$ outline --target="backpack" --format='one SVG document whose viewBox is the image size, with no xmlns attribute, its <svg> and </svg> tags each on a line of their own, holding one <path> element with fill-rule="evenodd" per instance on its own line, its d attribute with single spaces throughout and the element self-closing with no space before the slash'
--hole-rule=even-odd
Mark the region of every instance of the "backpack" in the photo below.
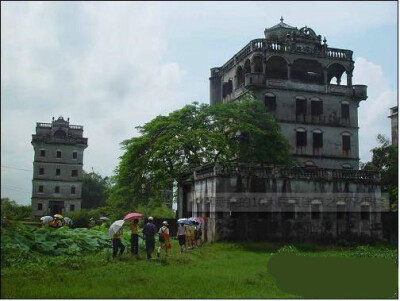
<svg viewBox="0 0 400 301">
<path fill-rule="evenodd" d="M 165 242 L 164 233 L 164 232 L 162 229 L 160 234 L 159 232 L 159 241 L 161 242 Z"/>
</svg>

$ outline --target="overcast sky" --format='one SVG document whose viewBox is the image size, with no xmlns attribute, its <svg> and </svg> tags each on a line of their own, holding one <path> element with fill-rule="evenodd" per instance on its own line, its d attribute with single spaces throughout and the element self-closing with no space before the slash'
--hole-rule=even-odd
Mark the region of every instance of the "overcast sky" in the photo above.
<svg viewBox="0 0 400 301">
<path fill-rule="evenodd" d="M 370 149 L 377 145 L 375 138 L 378 133 L 390 134 L 389 108 L 397 104 L 397 2 L 124 2 L 120 3 L 112 2 L 1 2 L 1 197 L 9 197 L 22 204 L 30 204 L 32 184 L 33 148 L 30 142 L 37 122 L 51 122 L 52 117 L 70 117 L 70 124 L 84 125 L 84 133 L 89 145 L 84 154 L 84 170 L 94 170 L 104 176 L 112 175 L 121 154 L 120 141 L 137 135 L 135 128 L 160 114 L 166 114 L 194 101 L 209 103 L 209 68 L 221 66 L 252 39 L 262 38 L 264 29 L 278 23 L 282 15 L 285 23 L 299 28 L 306 25 L 328 39 L 328 46 L 353 50 L 355 63 L 353 83 L 368 85 L 368 99 L 360 104 L 359 117 L 360 161 L 370 160 Z"/>
</svg>

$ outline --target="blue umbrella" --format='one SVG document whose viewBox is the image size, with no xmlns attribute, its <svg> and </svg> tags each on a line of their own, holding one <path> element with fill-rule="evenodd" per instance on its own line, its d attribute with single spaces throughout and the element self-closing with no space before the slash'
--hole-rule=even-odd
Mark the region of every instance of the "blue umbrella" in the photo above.
<svg viewBox="0 0 400 301">
<path fill-rule="evenodd" d="M 71 226 L 73 223 L 72 219 L 68 217 L 64 217 L 64 220 L 67 225 Z"/>
</svg>

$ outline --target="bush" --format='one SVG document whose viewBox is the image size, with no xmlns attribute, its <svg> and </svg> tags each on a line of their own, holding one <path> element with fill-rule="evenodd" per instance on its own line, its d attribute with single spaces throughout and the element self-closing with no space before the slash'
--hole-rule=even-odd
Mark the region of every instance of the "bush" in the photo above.
<svg viewBox="0 0 400 301">
<path fill-rule="evenodd" d="M 10 220 L 18 220 L 27 219 L 30 217 L 31 211 L 31 206 L 25 206 L 19 205 L 14 201 L 11 200 L 7 198 L 2 198 L 1 201 L 1 213 L 2 217 L 6 216 L 5 217 Z"/>
</svg>

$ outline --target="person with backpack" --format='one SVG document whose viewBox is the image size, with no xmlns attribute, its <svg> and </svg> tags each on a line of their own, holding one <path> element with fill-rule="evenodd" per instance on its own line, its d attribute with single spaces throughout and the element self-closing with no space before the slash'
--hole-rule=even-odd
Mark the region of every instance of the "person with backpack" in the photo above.
<svg viewBox="0 0 400 301">
<path fill-rule="evenodd" d="M 168 250 L 170 247 L 169 236 L 169 232 L 168 225 L 167 221 L 163 221 L 163 225 L 159 230 L 158 232 L 159 236 L 159 245 L 157 253 L 157 257 L 159 258 L 160 257 L 161 249 L 164 248 L 165 248 L 166 254 L 167 257 L 168 255 Z"/>
<path fill-rule="evenodd" d="M 157 231 L 156 227 L 153 223 L 153 218 L 149 216 L 147 224 L 145 225 L 143 229 L 143 233 L 145 237 L 145 241 L 147 258 L 149 261 L 151 258 L 151 254 L 153 253 L 155 245 L 154 236 Z"/>
</svg>

